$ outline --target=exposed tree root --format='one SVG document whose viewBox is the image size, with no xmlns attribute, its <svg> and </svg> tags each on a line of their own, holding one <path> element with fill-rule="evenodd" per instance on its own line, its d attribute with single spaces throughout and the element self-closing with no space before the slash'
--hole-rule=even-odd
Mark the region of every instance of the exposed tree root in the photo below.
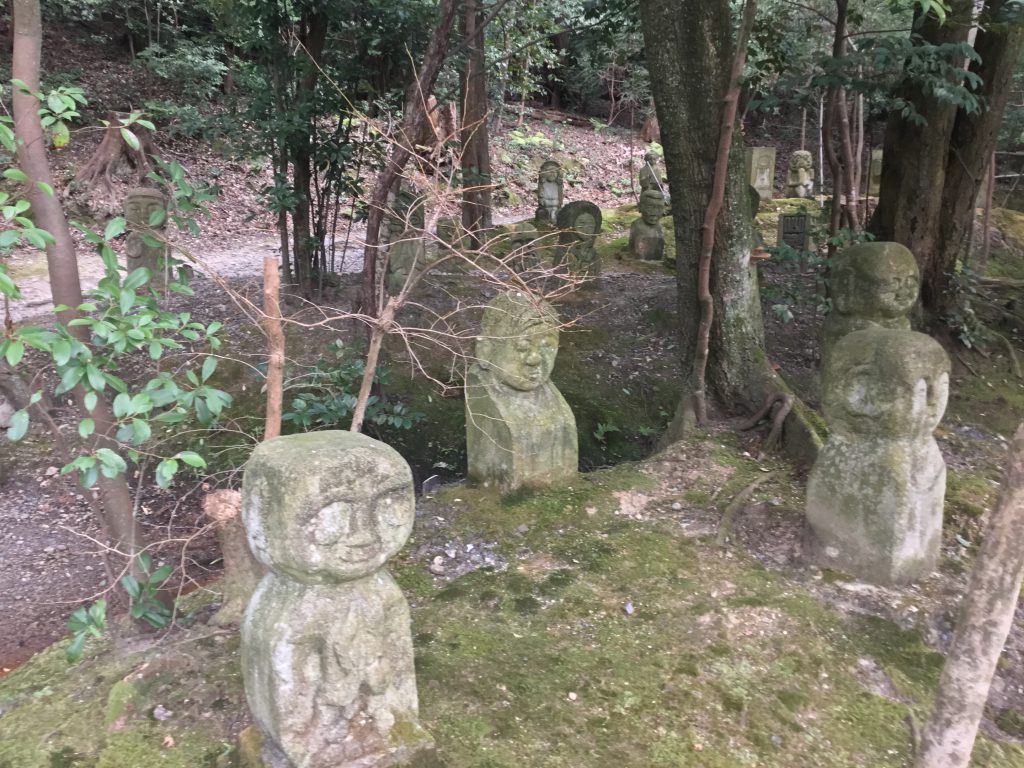
<svg viewBox="0 0 1024 768">
<path fill-rule="evenodd" d="M 776 474 L 775 472 L 770 472 L 756 479 L 740 491 L 726 509 L 721 520 L 715 540 L 715 544 L 720 547 L 725 546 L 733 527 L 735 516 L 744 506 L 759 486 Z"/>
<path fill-rule="evenodd" d="M 742 431 L 748 431 L 753 429 L 769 414 L 776 403 L 780 405 L 772 420 L 772 427 L 762 446 L 757 458 L 759 462 L 777 446 L 781 439 L 783 425 L 793 407 L 794 401 L 794 395 L 782 391 L 769 394 L 760 410 L 749 420 L 738 427 Z"/>
<path fill-rule="evenodd" d="M 113 175 L 118 169 L 122 161 L 126 162 L 135 170 L 136 182 L 140 182 L 152 168 L 149 158 L 155 151 L 150 131 L 137 123 L 133 123 L 129 130 L 137 137 L 139 144 L 137 149 L 132 148 L 125 140 L 121 131 L 124 125 L 121 121 L 129 116 L 124 113 L 110 112 L 106 115 L 108 124 L 102 140 L 92 155 L 79 170 L 72 185 L 79 191 L 87 191 L 97 186 L 101 187 L 108 198 L 113 199 L 114 195 Z"/>
</svg>

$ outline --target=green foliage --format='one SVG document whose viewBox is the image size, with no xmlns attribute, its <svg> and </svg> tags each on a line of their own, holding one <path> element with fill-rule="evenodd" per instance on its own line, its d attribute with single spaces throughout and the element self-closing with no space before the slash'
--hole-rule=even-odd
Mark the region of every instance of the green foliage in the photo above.
<svg viewBox="0 0 1024 768">
<path fill-rule="evenodd" d="M 91 637 L 101 638 L 106 628 L 106 600 L 101 598 L 88 608 L 80 607 L 73 612 L 67 623 L 72 639 L 65 652 L 67 662 L 73 664 L 80 660 L 83 654 L 87 640 Z"/>
<path fill-rule="evenodd" d="M 183 39 L 178 41 L 172 46 L 166 46 L 156 43 L 147 47 L 138 54 L 137 61 L 142 68 L 155 77 L 172 86 L 189 101 L 202 105 L 214 99 L 219 93 L 228 66 L 221 60 L 221 47 L 214 43 L 201 43 Z"/>
<path fill-rule="evenodd" d="M 365 367 L 364 360 L 346 361 L 344 351 L 340 342 L 333 345 L 334 359 L 322 358 L 293 385 L 303 390 L 292 399 L 290 409 L 283 413 L 282 421 L 296 426 L 304 431 L 336 427 L 345 424 L 351 419 Z M 400 429 L 409 429 L 424 418 L 423 414 L 400 402 L 386 401 L 374 394 L 368 398 L 365 420 L 367 424 Z M 379 389 L 387 385 L 391 373 L 385 368 L 378 366 L 374 375 L 374 383 Z"/>
<path fill-rule="evenodd" d="M 151 557 L 144 552 L 137 556 L 136 563 L 140 573 L 140 578 L 127 574 L 121 578 L 121 584 L 132 600 L 130 614 L 133 619 L 145 621 L 153 627 L 159 629 L 167 627 L 170 623 L 173 615 L 171 609 L 158 598 L 160 585 L 168 579 L 173 572 L 173 566 L 166 564 L 153 571 Z"/>
</svg>

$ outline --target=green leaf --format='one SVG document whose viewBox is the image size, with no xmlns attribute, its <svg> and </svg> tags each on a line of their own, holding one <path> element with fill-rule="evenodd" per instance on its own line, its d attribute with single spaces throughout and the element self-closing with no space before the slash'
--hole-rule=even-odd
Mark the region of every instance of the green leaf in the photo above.
<svg viewBox="0 0 1024 768">
<path fill-rule="evenodd" d="M 35 183 L 38 188 L 42 191 L 49 197 L 54 197 L 55 195 L 54 191 L 51 185 L 45 182 L 41 181 L 36 181 Z"/>
<path fill-rule="evenodd" d="M 60 149 L 68 145 L 70 138 L 70 133 L 66 124 L 62 121 L 56 123 L 51 132 L 52 141 L 55 148 Z"/>
<path fill-rule="evenodd" d="M 47 243 L 46 239 L 43 234 L 43 230 L 32 228 L 26 228 L 23 233 L 26 240 L 34 247 L 40 250 L 45 250 Z"/>
<path fill-rule="evenodd" d="M 217 366 L 217 359 L 211 356 L 207 356 L 205 359 L 202 367 L 201 378 L 204 383 L 207 381 L 214 372 Z"/>
<path fill-rule="evenodd" d="M 65 106 L 64 102 L 59 93 L 55 92 L 51 92 L 47 97 L 46 103 L 51 111 L 58 114 L 64 111 Z"/>
<path fill-rule="evenodd" d="M 133 433 L 133 438 L 132 442 L 137 445 L 145 443 L 151 436 L 151 428 L 148 422 L 141 419 L 132 419 L 131 426 Z"/>
<path fill-rule="evenodd" d="M 195 468 L 206 468 L 207 465 L 202 456 L 192 451 L 181 451 L 174 457 L 179 459 L 189 466 Z"/>
<path fill-rule="evenodd" d="M 85 367 L 85 373 L 90 386 L 94 391 L 102 392 L 105 388 L 106 384 L 106 380 L 100 370 L 94 364 L 90 363 Z"/>
<path fill-rule="evenodd" d="M 156 570 L 150 577 L 150 584 L 159 584 L 166 580 L 173 572 L 173 566 L 169 564 L 165 564 Z"/>
<path fill-rule="evenodd" d="M 66 661 L 70 664 L 77 663 L 83 655 L 87 636 L 84 632 L 75 635 L 65 652 Z"/>
<path fill-rule="evenodd" d="M 166 219 L 166 210 L 158 208 L 151 212 L 148 221 L 150 227 L 157 228 L 163 225 Z"/>
<path fill-rule="evenodd" d="M 84 400 L 84 405 L 87 411 L 88 412 L 92 412 L 96 407 L 98 400 L 98 396 L 96 392 L 90 392 L 85 393 Z"/>
<path fill-rule="evenodd" d="M 26 434 L 29 424 L 29 415 L 27 411 L 23 409 L 14 413 L 10 419 L 10 425 L 7 431 L 7 436 L 10 441 L 15 442 L 19 440 Z"/>
<path fill-rule="evenodd" d="M 121 578 L 121 585 L 133 600 L 137 600 L 141 593 L 141 588 L 138 581 L 134 576 L 127 574 Z"/>
<path fill-rule="evenodd" d="M 116 396 L 112 404 L 114 415 L 118 418 L 122 418 L 128 415 L 130 410 L 131 399 L 129 395 L 125 393 L 121 393 Z"/>
<path fill-rule="evenodd" d="M 21 238 L 21 234 L 16 230 L 6 230 L 0 233 L 0 248 L 4 249 L 9 248 L 18 243 Z"/>
<path fill-rule="evenodd" d="M 126 229 L 126 222 L 125 218 L 120 216 L 114 218 L 106 225 L 104 233 L 104 240 L 108 241 L 124 233 Z"/>
<path fill-rule="evenodd" d="M 102 466 L 103 475 L 108 478 L 112 478 L 127 471 L 127 465 L 123 458 L 111 449 L 107 448 L 101 448 L 95 452 Z"/>
<path fill-rule="evenodd" d="M 8 364 L 12 367 L 16 367 L 20 362 L 24 353 L 24 344 L 19 341 L 11 341 L 8 345 L 6 350 L 5 357 Z"/>
<path fill-rule="evenodd" d="M 152 274 L 148 268 L 140 267 L 131 272 L 125 280 L 123 284 L 123 289 L 130 290 L 135 290 L 148 282 L 151 278 Z"/>
<path fill-rule="evenodd" d="M 174 459 L 165 459 L 156 467 L 156 477 L 157 485 L 162 488 L 167 488 L 178 470 L 178 462 Z"/>
<path fill-rule="evenodd" d="M 78 429 L 79 433 L 82 438 L 87 438 L 95 431 L 95 423 L 93 418 L 87 418 L 80 421 Z"/>
<path fill-rule="evenodd" d="M 20 168 L 9 168 L 3 171 L 3 177 L 12 180 L 22 182 L 28 182 L 28 177 Z"/>
<path fill-rule="evenodd" d="M 122 137 L 125 142 L 132 150 L 137 151 L 140 149 L 140 143 L 138 138 L 132 131 L 125 127 L 121 127 L 120 132 Z"/>
</svg>

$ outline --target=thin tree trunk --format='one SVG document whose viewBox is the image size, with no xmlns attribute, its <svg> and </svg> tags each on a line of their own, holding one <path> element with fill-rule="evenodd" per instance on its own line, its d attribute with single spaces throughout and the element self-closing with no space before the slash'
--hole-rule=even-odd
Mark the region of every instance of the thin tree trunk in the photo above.
<svg viewBox="0 0 1024 768">
<path fill-rule="evenodd" d="M 440 69 L 444 61 L 456 15 L 459 0 L 441 0 L 438 23 L 434 31 L 418 77 L 410 86 L 405 95 L 405 111 L 398 135 L 384 168 L 377 176 L 369 203 L 361 285 L 358 309 L 364 314 L 375 317 L 380 313 L 376 296 L 377 268 L 381 224 L 385 212 L 387 196 L 413 153 L 411 141 L 421 134 L 426 116 L 426 100 L 433 90 Z"/>
<path fill-rule="evenodd" d="M 1016 611 L 1024 570 L 1024 455 L 1024 423 L 1014 437 L 1007 474 L 997 504 L 985 533 L 984 541 L 976 559 L 967 591 L 962 601 L 953 641 L 940 680 L 932 713 L 923 730 L 914 768 L 967 768 L 995 670 Z"/>
<path fill-rule="evenodd" d="M 12 62 L 12 77 L 23 81 L 31 93 L 27 95 L 15 88 L 12 99 L 16 134 L 18 138 L 17 159 L 21 170 L 28 176 L 27 193 L 37 225 L 51 234 L 55 242 L 46 248 L 48 272 L 54 306 L 63 305 L 70 308 L 56 314 L 65 327 L 80 314 L 76 309 L 83 301 L 75 248 L 63 211 L 57 198 L 41 190 L 39 183 L 52 188 L 52 179 L 46 154 L 44 136 L 38 112 L 39 103 L 33 94 L 38 91 L 42 34 L 39 0 L 14 0 L 14 52 Z M 142 539 L 141 531 L 134 517 L 132 500 L 126 476 L 122 473 L 110 479 L 101 474 L 98 484 L 103 510 L 100 524 L 111 545 L 132 559 Z M 80 385 L 74 392 L 80 412 L 95 419 L 95 431 L 90 449 L 108 448 L 117 451 L 119 446 L 112 437 L 116 422 L 104 397 L 99 395 L 96 407 L 90 414 L 84 406 L 84 390 Z M 69 331 L 85 344 L 89 342 L 88 329 L 82 326 L 70 326 Z"/>
<path fill-rule="evenodd" d="M 386 303 L 371 329 L 371 333 L 364 371 L 349 431 L 361 432 L 365 418 L 366 410 L 372 389 L 380 352 L 383 340 L 393 322 L 398 306 L 396 297 L 390 297 Z"/>
<path fill-rule="evenodd" d="M 715 231 L 718 215 L 724 202 L 726 181 L 740 92 L 740 80 L 745 62 L 746 46 L 756 13 L 756 0 L 746 0 L 730 75 L 730 82 L 725 94 L 720 122 L 720 132 L 711 195 L 705 213 L 702 226 L 702 246 L 698 271 L 698 299 L 701 309 L 701 318 L 698 330 L 697 354 L 694 363 L 694 407 L 698 425 L 707 424 L 706 376 L 711 326 L 714 315 L 714 304 L 710 286 L 711 267 L 715 241 Z"/>
<path fill-rule="evenodd" d="M 991 217 L 992 213 L 996 171 L 996 156 L 993 151 L 986 183 L 982 239 L 982 251 L 975 270 L 978 275 L 983 275 L 987 272 L 988 262 L 991 250 Z"/>
<path fill-rule="evenodd" d="M 463 108 L 461 138 L 462 150 L 461 165 L 464 188 L 463 192 L 462 215 L 463 226 L 470 239 L 471 247 L 476 248 L 480 245 L 479 232 L 491 226 L 491 176 L 487 119 L 486 63 L 484 57 L 484 29 L 481 23 L 483 12 L 478 0 L 463 0 L 464 15 L 463 22 L 464 36 L 469 45 L 462 80 L 462 94 Z"/>
<path fill-rule="evenodd" d="M 266 397 L 267 401 L 264 439 L 269 439 L 280 435 L 283 398 L 283 384 L 285 357 L 285 338 L 283 333 L 279 299 L 280 280 L 277 260 L 272 255 L 264 258 L 264 313 L 263 324 L 268 343 L 268 365 L 266 377 Z"/>
</svg>

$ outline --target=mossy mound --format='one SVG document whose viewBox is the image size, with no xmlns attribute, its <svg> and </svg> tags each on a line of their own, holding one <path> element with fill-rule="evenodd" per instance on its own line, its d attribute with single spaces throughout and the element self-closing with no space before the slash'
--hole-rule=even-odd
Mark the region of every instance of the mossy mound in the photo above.
<svg viewBox="0 0 1024 768">
<path fill-rule="evenodd" d="M 989 276 L 1016 279 L 1024 279 L 1024 213 L 1010 209 L 996 208 L 992 210 L 992 221 L 1002 234 L 1009 247 L 993 249 L 989 259 L 987 272 Z"/>
</svg>

